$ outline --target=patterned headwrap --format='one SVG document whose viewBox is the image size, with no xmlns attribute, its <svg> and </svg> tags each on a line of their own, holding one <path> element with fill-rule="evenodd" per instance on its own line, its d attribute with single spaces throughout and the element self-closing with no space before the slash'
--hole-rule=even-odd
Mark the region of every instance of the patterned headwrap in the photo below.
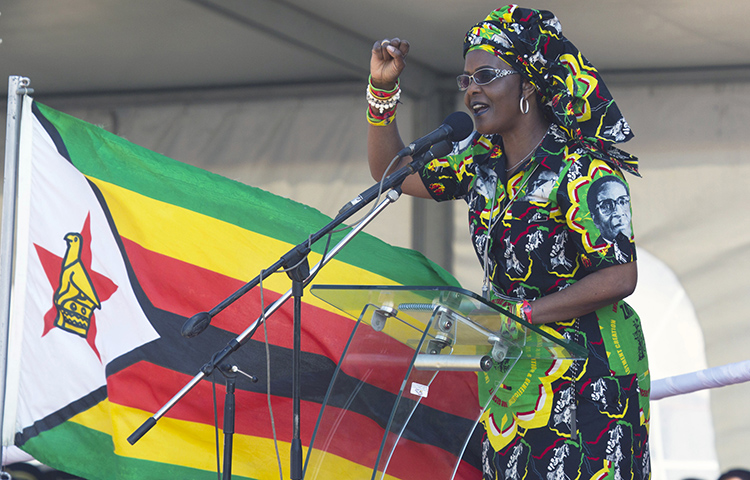
<svg viewBox="0 0 750 480">
<path fill-rule="evenodd" d="M 517 5 L 509 5 L 493 11 L 484 20 L 473 27 L 466 34 L 464 44 L 464 56 L 471 50 L 480 49 L 490 52 L 513 67 L 535 86 L 551 117 L 572 139 L 576 140 L 597 158 L 610 162 L 638 176 L 637 158 L 613 146 L 629 140 L 633 134 L 598 72 L 570 41 L 563 36 L 560 23 L 552 12 L 518 7 Z"/>
</svg>

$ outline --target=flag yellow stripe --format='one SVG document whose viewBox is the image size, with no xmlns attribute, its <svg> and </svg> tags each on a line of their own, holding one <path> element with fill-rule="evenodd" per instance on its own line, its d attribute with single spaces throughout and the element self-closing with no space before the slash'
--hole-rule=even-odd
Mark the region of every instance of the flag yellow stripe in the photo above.
<svg viewBox="0 0 750 480">
<path fill-rule="evenodd" d="M 184 208 L 156 200 L 99 179 L 87 177 L 99 187 L 114 218 L 119 234 L 149 250 L 246 282 L 258 275 L 262 269 L 274 263 L 294 245 L 290 244 Z M 316 283 L 345 284 L 396 285 L 394 281 L 361 268 L 337 261 L 334 257 L 316 278 Z M 279 293 L 285 292 L 291 288 L 291 281 L 284 275 L 273 275 L 264 281 L 264 287 Z M 333 310 L 328 304 L 312 296 L 306 296 L 306 302 L 327 310 Z M 313 252 L 308 256 L 311 266 L 320 261 L 321 255 Z"/>
<path fill-rule="evenodd" d="M 162 417 L 155 426 L 134 445 L 130 445 L 125 439 L 152 414 L 145 411 L 112 403 L 106 399 L 95 406 L 73 417 L 70 421 L 88 428 L 111 435 L 117 456 L 181 466 L 214 472 L 216 467 L 215 446 L 215 430 L 213 426 L 166 417 Z M 256 478 L 274 478 L 278 476 L 278 463 L 273 439 L 236 434 L 233 437 L 234 458 L 243 460 L 233 462 L 232 472 L 237 475 Z M 311 461 L 311 473 L 316 473 L 316 478 L 369 478 L 372 470 L 334 454 L 325 454 L 325 462 Z M 288 475 L 290 446 L 289 442 L 277 442 L 283 471 Z M 223 432 L 219 430 L 220 448 L 223 450 Z M 397 480 L 394 476 L 386 475 L 386 479 Z M 307 455 L 307 447 L 302 454 Z"/>
</svg>

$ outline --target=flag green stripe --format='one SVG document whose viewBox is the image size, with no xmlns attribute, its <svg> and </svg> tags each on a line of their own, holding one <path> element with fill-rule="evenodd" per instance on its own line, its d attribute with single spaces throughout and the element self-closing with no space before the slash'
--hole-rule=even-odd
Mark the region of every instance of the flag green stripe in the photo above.
<svg viewBox="0 0 750 480">
<path fill-rule="evenodd" d="M 202 470 L 150 461 L 118 456 L 114 454 L 112 438 L 106 434 L 72 422 L 67 422 L 55 428 L 44 432 L 28 440 L 22 448 L 43 464 L 54 465 L 56 469 L 91 480 L 109 480 L 123 478 L 146 480 L 180 479 L 201 480 L 214 480 L 217 476 L 216 472 Z M 232 478 L 251 480 L 251 477 L 239 476 L 233 473 Z"/>
<path fill-rule="evenodd" d="M 182 207 L 294 245 L 300 243 L 332 220 L 313 208 L 172 159 L 139 146 L 97 127 L 35 102 L 37 108 L 59 133 L 74 165 L 84 174 L 119 186 L 157 200 Z M 339 260 L 379 274 L 405 285 L 458 285 L 455 279 L 443 269 L 416 252 L 391 246 L 366 233 L 361 233 L 336 256 Z M 319 253 L 324 252 L 325 242 L 320 240 L 312 249 Z"/>
<path fill-rule="evenodd" d="M 319 228 L 323 215 L 313 209 L 254 187 L 248 186 L 190 165 L 179 162 L 139 146 L 97 127 L 37 103 L 38 108 L 59 132 L 68 151 L 71 161 L 84 174 L 122 187 L 152 198 L 210 216 L 285 241 L 290 241 L 287 225 L 290 217 L 302 222 L 300 230 L 307 232 L 312 228 Z"/>
</svg>

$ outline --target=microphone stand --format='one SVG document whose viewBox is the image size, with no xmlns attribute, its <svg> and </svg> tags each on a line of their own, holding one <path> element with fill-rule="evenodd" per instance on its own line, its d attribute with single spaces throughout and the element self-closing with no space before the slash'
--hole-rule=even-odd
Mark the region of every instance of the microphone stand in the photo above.
<svg viewBox="0 0 750 480">
<path fill-rule="evenodd" d="M 223 462 L 222 480 L 227 480 L 231 479 L 233 440 L 235 421 L 235 395 L 236 373 L 232 371 L 232 367 L 228 364 L 222 364 L 218 369 L 224 376 L 226 380 L 226 389 L 224 409 L 224 418 L 223 427 L 224 439 Z"/>
<path fill-rule="evenodd" d="M 235 396 L 236 372 L 240 372 L 247 376 L 253 383 L 258 381 L 257 377 L 248 374 L 240 370 L 234 365 L 225 362 L 218 367 L 218 371 L 225 377 L 226 389 L 224 409 L 224 420 L 223 424 L 224 442 L 222 476 L 222 480 L 230 480 L 232 467 L 233 436 L 235 425 L 235 413 L 236 409 Z"/>
<path fill-rule="evenodd" d="M 183 327 L 183 335 L 187 329 L 192 337 L 207 327 L 213 317 L 260 283 L 261 279 L 268 276 L 283 267 L 288 270 L 293 281 L 293 287 L 263 311 L 255 321 L 226 345 L 221 351 L 217 352 L 185 386 L 126 439 L 132 446 L 149 431 L 157 422 L 163 416 L 203 378 L 209 375 L 225 361 L 227 357 L 237 350 L 249 340 L 262 323 L 288 300 L 290 296 L 295 295 L 294 322 L 294 341 L 292 386 L 293 402 L 293 434 L 291 456 L 291 468 L 292 480 L 300 480 L 302 476 L 302 452 L 299 427 L 300 423 L 299 405 L 300 401 L 299 370 L 301 330 L 300 326 L 302 290 L 329 261 L 378 215 L 388 206 L 399 198 L 401 185 L 405 178 L 423 167 L 430 158 L 429 151 L 424 154 L 416 157 L 411 162 L 361 194 L 341 210 L 334 220 L 303 242 L 291 249 L 271 266 L 217 305 L 208 312 L 202 312 L 191 317 Z M 374 208 L 339 241 L 308 274 L 306 257 L 311 251 L 310 246 L 333 231 L 338 226 L 377 197 L 382 190 L 387 192 L 385 198 Z"/>
<path fill-rule="evenodd" d="M 224 420 L 223 429 L 224 433 L 223 472 L 222 480 L 231 480 L 233 441 L 234 428 L 235 426 L 235 413 L 236 409 L 235 398 L 236 375 L 229 366 L 223 364 L 220 368 L 220 370 L 226 378 L 226 390 L 224 412 Z"/>
<path fill-rule="evenodd" d="M 290 479 L 295 480 L 302 480 L 302 447 L 300 435 L 300 399 L 301 395 L 300 388 L 301 356 L 301 314 L 302 298 L 306 277 L 309 274 L 306 257 L 300 266 L 287 272 L 292 281 L 293 311 L 293 345 L 292 370 L 293 427 L 292 438 L 290 450 Z"/>
</svg>

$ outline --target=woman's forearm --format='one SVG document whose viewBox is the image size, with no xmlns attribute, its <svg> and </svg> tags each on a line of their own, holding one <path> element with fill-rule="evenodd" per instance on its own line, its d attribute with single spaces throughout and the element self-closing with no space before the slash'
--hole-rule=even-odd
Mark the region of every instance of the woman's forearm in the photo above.
<svg viewBox="0 0 750 480">
<path fill-rule="evenodd" d="M 542 324 L 566 320 L 587 314 L 606 306 L 611 305 L 628 296 L 634 291 L 637 281 L 637 267 L 635 262 L 612 266 L 590 274 L 565 289 L 530 302 L 532 310 L 531 316 L 533 324 Z"/>
</svg>

